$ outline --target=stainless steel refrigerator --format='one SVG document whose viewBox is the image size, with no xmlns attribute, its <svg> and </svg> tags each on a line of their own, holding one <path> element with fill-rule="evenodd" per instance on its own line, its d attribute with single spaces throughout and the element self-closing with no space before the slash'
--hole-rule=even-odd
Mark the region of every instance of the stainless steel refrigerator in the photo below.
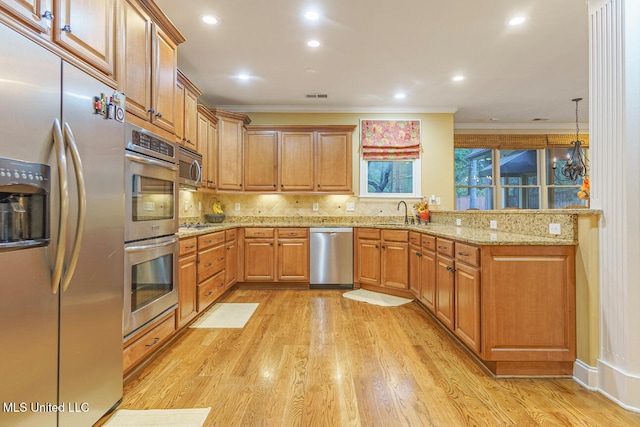
<svg viewBox="0 0 640 427">
<path fill-rule="evenodd" d="M 0 171 L 0 175 L 15 174 L 42 182 L 42 173 L 20 172 L 21 165 L 44 164 L 40 170 L 50 168 L 49 195 L 29 205 L 30 185 L 0 188 L 6 232 L 4 245 L 0 241 L 0 406 L 0 426 L 90 426 L 122 399 L 122 336 L 124 209 L 124 125 L 116 120 L 106 118 L 96 104 L 96 97 L 108 100 L 115 91 L 0 23 L 0 158 L 14 159 L 13 165 Z M 41 238 L 34 247 L 20 247 L 19 217 L 30 214 L 25 208 L 47 213 L 45 220 L 33 220 Z M 62 144 L 63 151 L 56 153 L 54 140 Z M 75 141 L 78 158 L 74 160 L 72 137 Z"/>
</svg>

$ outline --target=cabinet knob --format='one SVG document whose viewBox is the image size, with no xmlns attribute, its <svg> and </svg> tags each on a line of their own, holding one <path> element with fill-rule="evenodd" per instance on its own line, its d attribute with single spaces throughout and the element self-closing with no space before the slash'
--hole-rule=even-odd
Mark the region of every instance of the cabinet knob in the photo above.
<svg viewBox="0 0 640 427">
<path fill-rule="evenodd" d="M 45 11 L 42 16 L 43 18 L 48 20 L 51 21 L 54 19 L 54 16 L 52 12 L 50 11 Z"/>
<path fill-rule="evenodd" d="M 67 24 L 63 26 L 61 30 L 64 32 L 69 33 L 73 32 L 72 31 L 71 28 L 69 24 Z"/>
<path fill-rule="evenodd" d="M 155 110 L 152 108 L 150 109 L 146 112 L 153 114 L 155 113 Z"/>
<path fill-rule="evenodd" d="M 156 115 L 156 117 L 161 118 L 162 117 L 162 113 L 158 112 Z"/>
</svg>

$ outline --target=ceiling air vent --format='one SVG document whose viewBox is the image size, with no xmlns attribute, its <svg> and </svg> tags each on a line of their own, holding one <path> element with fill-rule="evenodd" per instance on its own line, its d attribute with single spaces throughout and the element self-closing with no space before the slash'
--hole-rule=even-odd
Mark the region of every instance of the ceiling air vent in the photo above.
<svg viewBox="0 0 640 427">
<path fill-rule="evenodd" d="M 306 94 L 305 97 L 309 99 L 327 99 L 329 95 L 325 94 Z"/>
<path fill-rule="evenodd" d="M 542 117 L 537 117 L 531 120 L 534 121 L 548 121 L 549 119 L 550 118 Z"/>
</svg>

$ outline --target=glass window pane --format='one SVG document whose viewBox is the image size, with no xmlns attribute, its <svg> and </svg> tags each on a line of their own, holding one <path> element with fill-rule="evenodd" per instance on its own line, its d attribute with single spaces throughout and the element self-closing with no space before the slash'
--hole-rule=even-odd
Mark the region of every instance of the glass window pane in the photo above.
<svg viewBox="0 0 640 427">
<path fill-rule="evenodd" d="M 581 187 L 550 187 L 548 190 L 548 202 L 549 208 L 562 208 L 568 206 L 576 206 L 574 205 L 588 206 L 587 202 L 578 198 L 577 194 Z"/>
<path fill-rule="evenodd" d="M 511 208 L 532 209 L 539 209 L 540 207 L 539 188 L 514 187 L 502 188 L 502 208 L 513 207 Z"/>
<path fill-rule="evenodd" d="M 413 161 L 368 161 L 367 172 L 368 193 L 373 194 L 392 193 L 413 193 Z"/>
<path fill-rule="evenodd" d="M 500 183 L 503 185 L 537 185 L 538 181 L 537 177 L 538 173 L 537 154 L 536 150 L 500 150 Z"/>
<path fill-rule="evenodd" d="M 455 185 L 468 186 L 483 186 L 492 185 L 493 181 L 492 176 L 492 149 L 487 149 L 458 148 L 454 150 L 455 180 Z"/>
<path fill-rule="evenodd" d="M 493 209 L 493 188 L 489 187 L 456 187 L 456 209 L 460 210 L 473 209 L 488 210 Z"/>
</svg>

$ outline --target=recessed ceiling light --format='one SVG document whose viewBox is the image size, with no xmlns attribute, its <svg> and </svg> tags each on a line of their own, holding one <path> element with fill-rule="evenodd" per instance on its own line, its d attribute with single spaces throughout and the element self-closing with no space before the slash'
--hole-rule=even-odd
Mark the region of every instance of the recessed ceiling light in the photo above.
<svg viewBox="0 0 640 427">
<path fill-rule="evenodd" d="M 309 20 L 310 21 L 318 20 L 320 16 L 318 12 L 313 10 L 309 10 L 311 11 L 307 11 L 304 15 L 305 19 Z"/>
<path fill-rule="evenodd" d="M 452 80 L 458 82 L 458 81 L 462 81 L 465 80 L 465 76 L 461 75 L 457 75 L 453 77 L 452 76 Z"/>
<path fill-rule="evenodd" d="M 238 74 L 237 77 L 240 81 L 241 80 L 245 81 L 250 79 L 250 75 L 245 73 L 240 73 L 242 74 Z"/>
<path fill-rule="evenodd" d="M 305 71 L 307 73 L 316 73 L 316 69 L 312 68 L 306 68 Z"/>
<path fill-rule="evenodd" d="M 522 24 L 526 19 L 526 18 L 522 16 L 512 18 L 509 22 L 509 25 L 512 26 L 516 26 Z"/>
<path fill-rule="evenodd" d="M 320 46 L 320 42 L 316 40 L 311 40 L 307 42 L 307 45 L 310 47 L 318 47 Z"/>
<path fill-rule="evenodd" d="M 219 22 L 217 18 L 214 16 L 210 15 L 206 15 L 202 17 L 202 21 L 208 24 L 213 25 L 217 24 Z"/>
<path fill-rule="evenodd" d="M 395 99 L 405 99 L 407 95 L 405 93 L 399 92 L 400 93 L 396 93 L 394 96 Z"/>
</svg>

